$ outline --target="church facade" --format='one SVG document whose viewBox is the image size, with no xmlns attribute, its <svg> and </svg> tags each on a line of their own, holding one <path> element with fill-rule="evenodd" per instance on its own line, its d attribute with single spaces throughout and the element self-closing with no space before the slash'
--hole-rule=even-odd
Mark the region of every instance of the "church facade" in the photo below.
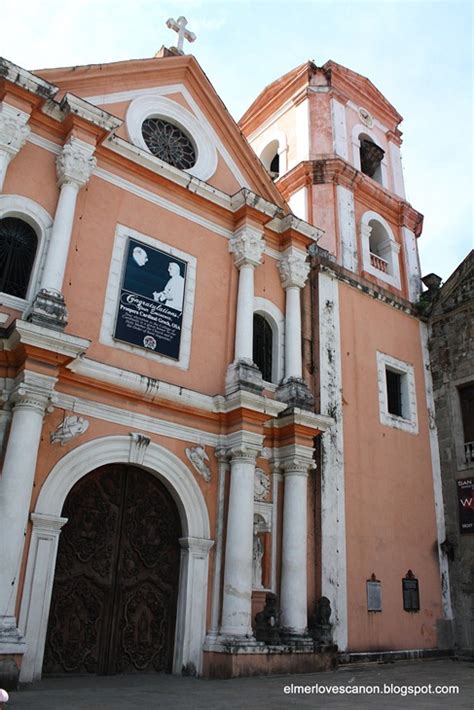
<svg viewBox="0 0 474 710">
<path fill-rule="evenodd" d="M 0 115 L 1 353 L 3 466 L 0 481 L 0 616 L 0 669 L 5 685 L 40 679 L 43 673 L 106 673 L 164 671 L 211 676 L 316 670 L 334 662 L 334 644 L 344 653 L 435 649 L 445 642 L 451 618 L 448 571 L 442 547 L 444 524 L 425 330 L 413 307 L 420 293 L 416 243 L 422 218 L 405 200 L 399 154 L 401 118 L 369 81 L 335 64 L 302 66 L 266 89 L 240 121 L 250 144 L 230 117 L 194 57 L 163 49 L 154 59 L 29 72 L 3 59 L 0 64 Z M 255 615 L 261 611 L 274 593 L 272 622 L 279 629 L 271 644 L 255 638 Z"/>
</svg>

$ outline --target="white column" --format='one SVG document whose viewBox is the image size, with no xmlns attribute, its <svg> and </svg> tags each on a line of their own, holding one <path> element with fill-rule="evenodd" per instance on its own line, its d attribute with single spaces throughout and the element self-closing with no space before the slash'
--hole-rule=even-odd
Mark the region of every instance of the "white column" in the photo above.
<svg viewBox="0 0 474 710">
<path fill-rule="evenodd" d="M 307 485 L 308 469 L 313 466 L 310 450 L 307 456 L 301 458 L 297 455 L 284 459 L 281 463 L 284 473 L 284 497 L 283 520 L 282 563 L 280 600 L 282 629 L 290 636 L 300 637 L 305 635 L 307 630 Z"/>
<path fill-rule="evenodd" d="M 302 379 L 302 343 L 300 290 L 306 282 L 310 267 L 306 260 L 306 253 L 291 247 L 283 255 L 279 265 L 281 280 L 286 293 L 285 334 L 285 381 L 291 378 Z"/>
<path fill-rule="evenodd" d="M 0 104 L 0 191 L 2 190 L 8 166 L 10 162 L 17 154 L 23 146 L 31 129 L 26 125 L 30 115 L 4 102 Z"/>
<path fill-rule="evenodd" d="M 222 618 L 220 633 L 224 636 L 242 640 L 253 638 L 251 622 L 253 531 L 253 512 L 255 465 L 258 450 L 242 442 L 240 446 L 230 450 L 231 470 L 226 542 Z"/>
<path fill-rule="evenodd" d="M 62 292 L 64 276 L 72 231 L 77 197 L 80 188 L 87 183 L 96 164 L 96 160 L 92 157 L 95 147 L 76 138 L 71 137 L 64 147 L 57 159 L 58 184 L 61 188 L 57 206 L 44 270 L 41 282 L 41 289 L 56 292 Z"/>
<path fill-rule="evenodd" d="M 261 231 L 249 226 L 244 226 L 235 232 L 229 243 L 229 249 L 234 255 L 234 262 L 239 271 L 239 280 L 237 302 L 236 327 L 234 355 L 234 361 L 245 360 L 252 362 L 253 350 L 253 312 L 254 290 L 254 268 L 260 263 L 265 244 Z"/>
<path fill-rule="evenodd" d="M 15 617 L 15 608 L 19 575 L 23 552 L 26 529 L 44 413 L 56 379 L 31 373 L 25 373 L 25 381 L 19 384 L 14 391 L 12 397 L 14 404 L 12 421 L 0 483 L 0 540 L 2 540 L 2 563 L 0 567 L 0 653 L 15 640 L 20 640 Z"/>
<path fill-rule="evenodd" d="M 27 649 L 23 658 L 20 675 L 20 682 L 31 682 L 41 679 L 44 653 L 57 553 L 60 532 L 67 519 L 61 517 L 31 513 L 31 519 L 33 524 L 19 621 L 19 628 L 25 639 Z"/>
</svg>

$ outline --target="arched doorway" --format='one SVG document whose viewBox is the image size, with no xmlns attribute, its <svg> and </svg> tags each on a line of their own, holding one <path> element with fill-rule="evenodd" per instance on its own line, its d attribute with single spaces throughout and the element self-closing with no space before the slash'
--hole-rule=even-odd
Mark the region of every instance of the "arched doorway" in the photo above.
<svg viewBox="0 0 474 710">
<path fill-rule="evenodd" d="M 176 505 L 167 489 L 156 477 L 139 468 L 124 464 L 110 464 L 94 470 L 76 483 L 65 500 L 62 515 L 68 519 L 61 533 L 50 611 L 43 669 L 43 673 L 87 673 L 110 674 L 117 673 L 171 671 L 172 663 L 179 575 L 181 523 Z"/>
</svg>

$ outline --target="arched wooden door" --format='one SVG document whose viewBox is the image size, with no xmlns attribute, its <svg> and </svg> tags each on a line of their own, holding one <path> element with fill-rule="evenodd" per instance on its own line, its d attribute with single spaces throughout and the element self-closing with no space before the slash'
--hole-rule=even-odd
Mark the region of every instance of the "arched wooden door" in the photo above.
<svg viewBox="0 0 474 710">
<path fill-rule="evenodd" d="M 171 671 L 174 639 L 180 556 L 179 540 L 181 528 L 178 510 L 169 492 L 154 476 L 140 469 L 121 464 L 104 466 L 90 473 L 74 486 L 66 499 L 62 514 L 69 519 L 61 533 L 44 658 L 43 673 L 86 673 L 109 674 L 145 671 Z"/>
</svg>

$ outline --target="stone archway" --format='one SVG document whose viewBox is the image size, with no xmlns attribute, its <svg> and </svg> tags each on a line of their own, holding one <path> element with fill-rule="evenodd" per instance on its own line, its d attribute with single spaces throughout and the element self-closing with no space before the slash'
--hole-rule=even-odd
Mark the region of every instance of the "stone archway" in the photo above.
<svg viewBox="0 0 474 710">
<path fill-rule="evenodd" d="M 98 439 L 86 443 L 69 452 L 53 468 L 43 486 L 34 511 L 31 515 L 33 526 L 20 614 L 20 627 L 24 634 L 27 647 L 21 670 L 22 683 L 40 679 L 41 674 L 56 562 L 59 534 L 66 521 L 61 514 L 66 497 L 75 484 L 96 468 L 109 464 L 135 464 L 148 471 L 159 479 L 174 500 L 179 514 L 183 536 L 179 541 L 181 549 L 173 665 L 173 673 L 202 673 L 202 646 L 205 634 L 208 566 L 208 553 L 213 543 L 209 538 L 209 522 L 206 505 L 194 477 L 181 460 L 163 447 L 149 442 L 146 437 L 134 434 L 130 436 L 115 436 Z"/>
</svg>

